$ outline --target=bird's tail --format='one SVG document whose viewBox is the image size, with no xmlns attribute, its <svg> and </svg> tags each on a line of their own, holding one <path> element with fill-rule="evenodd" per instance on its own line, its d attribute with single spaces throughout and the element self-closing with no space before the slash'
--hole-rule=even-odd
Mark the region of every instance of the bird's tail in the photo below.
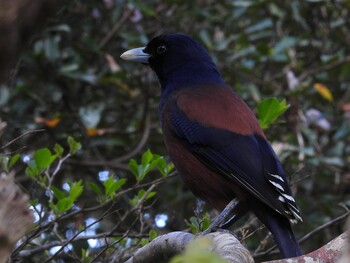
<svg viewBox="0 0 350 263">
<path fill-rule="evenodd" d="M 275 214 L 267 214 L 267 220 L 266 225 L 267 227 L 273 235 L 276 243 L 285 259 L 286 258 L 296 257 L 302 255 L 302 253 L 297 240 L 294 234 L 292 229 L 291 224 L 288 219 L 281 215 Z"/>
</svg>

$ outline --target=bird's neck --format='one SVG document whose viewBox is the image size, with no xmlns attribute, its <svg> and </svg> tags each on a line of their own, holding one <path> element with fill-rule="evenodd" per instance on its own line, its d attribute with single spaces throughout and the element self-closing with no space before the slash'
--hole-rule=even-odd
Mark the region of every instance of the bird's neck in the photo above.
<svg viewBox="0 0 350 263">
<path fill-rule="evenodd" d="M 173 92 L 180 89 L 191 88 L 196 86 L 221 85 L 225 83 L 221 76 L 215 64 L 206 62 L 197 62 L 193 63 L 189 62 L 175 70 L 170 71 L 169 73 L 165 73 L 163 79 L 159 79 L 161 84 L 162 92 L 162 97 L 166 97 Z"/>
</svg>

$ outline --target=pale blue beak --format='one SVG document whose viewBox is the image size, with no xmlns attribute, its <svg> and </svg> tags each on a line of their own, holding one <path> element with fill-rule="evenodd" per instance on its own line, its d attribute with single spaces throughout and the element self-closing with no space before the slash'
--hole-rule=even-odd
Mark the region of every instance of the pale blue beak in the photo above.
<svg viewBox="0 0 350 263">
<path fill-rule="evenodd" d="M 147 63 L 148 65 L 148 59 L 152 56 L 149 54 L 144 52 L 145 47 L 141 47 L 139 48 L 135 48 L 127 51 L 123 53 L 120 57 L 121 58 L 124 60 L 138 62 L 143 63 Z"/>
</svg>

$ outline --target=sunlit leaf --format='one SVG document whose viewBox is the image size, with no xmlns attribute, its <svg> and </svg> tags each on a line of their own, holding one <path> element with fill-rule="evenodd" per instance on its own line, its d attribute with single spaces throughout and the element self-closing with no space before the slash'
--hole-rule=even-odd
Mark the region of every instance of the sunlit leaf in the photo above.
<svg viewBox="0 0 350 263">
<path fill-rule="evenodd" d="M 289 107 L 289 105 L 287 105 L 285 100 L 279 101 L 275 98 L 268 98 L 259 103 L 257 108 L 258 112 L 259 122 L 260 126 L 264 129 L 268 128 L 268 127 L 276 121 L 278 117 L 284 113 Z"/>
</svg>

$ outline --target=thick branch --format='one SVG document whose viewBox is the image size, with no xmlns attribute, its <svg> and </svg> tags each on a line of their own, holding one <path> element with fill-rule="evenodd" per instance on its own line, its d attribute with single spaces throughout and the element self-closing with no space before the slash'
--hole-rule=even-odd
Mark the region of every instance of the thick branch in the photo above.
<svg viewBox="0 0 350 263">
<path fill-rule="evenodd" d="M 348 240 L 348 233 L 343 233 L 343 234 L 334 239 L 322 247 L 312 252 L 302 256 L 290 259 L 275 260 L 266 262 L 264 263 L 291 263 L 318 262 L 337 263 L 342 255 L 344 251 L 346 251 L 348 244 L 347 240 Z M 349 262 L 349 257 L 348 259 L 343 262 Z"/>
<path fill-rule="evenodd" d="M 125 263 L 157 262 L 166 262 L 172 257 L 183 252 L 188 243 L 197 237 L 187 232 L 172 232 L 167 234 L 160 236 L 145 246 L 136 251 L 136 253 Z M 209 237 L 213 242 L 212 246 L 210 249 L 217 254 L 230 263 L 253 263 L 254 261 L 248 250 L 243 246 L 241 244 L 233 234 L 226 232 L 215 232 L 199 237 Z"/>
<path fill-rule="evenodd" d="M 0 263 L 6 262 L 9 255 L 13 247 L 19 238 L 21 238 L 30 227 L 32 226 L 34 219 L 32 214 L 28 208 L 28 197 L 20 191 L 19 187 L 14 183 L 13 176 L 10 175 L 0 174 L 0 245 Z"/>
</svg>

